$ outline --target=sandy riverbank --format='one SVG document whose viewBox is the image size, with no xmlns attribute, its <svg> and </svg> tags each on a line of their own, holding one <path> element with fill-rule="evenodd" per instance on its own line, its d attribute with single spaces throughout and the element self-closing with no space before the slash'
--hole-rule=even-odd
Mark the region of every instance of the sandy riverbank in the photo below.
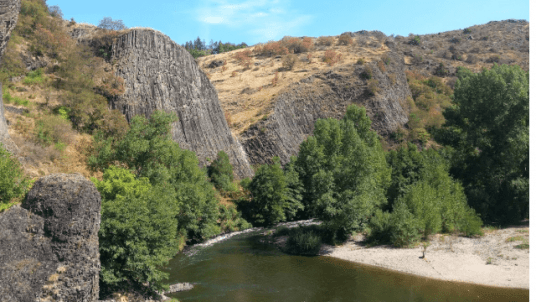
<svg viewBox="0 0 536 302">
<path fill-rule="evenodd" d="M 436 234 L 432 239 L 426 251 L 425 259 L 422 259 L 423 253 L 422 247 L 400 249 L 387 246 L 366 247 L 364 243 L 364 236 L 360 235 L 355 236 L 340 246 L 323 245 L 320 254 L 322 255 L 385 268 L 421 276 L 445 280 L 465 282 L 501 287 L 524 288 L 529 290 L 529 249 L 518 249 L 513 247 L 522 244 L 522 240 L 508 242 L 508 238 L 520 236 L 528 241 L 529 235 L 529 226 L 524 227 L 513 227 L 487 232 L 482 238 L 469 238 Z"/>
</svg>

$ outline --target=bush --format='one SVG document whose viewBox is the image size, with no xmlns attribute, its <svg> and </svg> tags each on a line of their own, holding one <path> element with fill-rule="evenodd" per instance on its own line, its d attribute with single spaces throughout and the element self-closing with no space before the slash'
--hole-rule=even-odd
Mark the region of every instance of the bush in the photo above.
<svg viewBox="0 0 536 302">
<path fill-rule="evenodd" d="M 303 206 L 293 193 L 289 186 L 289 182 L 282 168 L 278 157 L 273 157 L 274 164 L 269 165 L 267 164 L 261 166 L 256 170 L 255 175 L 250 182 L 242 183 L 250 195 L 249 200 L 241 200 L 239 203 L 239 208 L 246 218 L 249 221 L 256 225 L 261 225 L 265 226 L 272 225 L 281 221 L 285 221 L 292 218 L 296 215 L 297 211 L 303 209 Z"/>
<path fill-rule="evenodd" d="M 305 228 L 299 227 L 290 230 L 288 239 L 285 246 L 286 252 L 291 254 L 302 255 L 316 255 L 319 253 L 322 243 L 322 237 L 316 231 Z"/>
<path fill-rule="evenodd" d="M 322 36 L 318 38 L 316 42 L 317 45 L 327 46 L 331 46 L 333 44 L 334 40 L 334 38 L 329 36 Z"/>
<path fill-rule="evenodd" d="M 365 61 L 364 60 L 363 58 L 359 58 L 357 61 L 358 66 L 359 65 L 363 65 Z"/>
<path fill-rule="evenodd" d="M 302 39 L 294 37 L 287 37 L 289 36 L 285 37 L 280 41 L 282 46 L 288 49 L 289 52 L 294 54 L 307 52 L 311 49 L 312 45 L 312 39 L 307 37 L 306 37 Z"/>
<path fill-rule="evenodd" d="M 239 231 L 251 228 L 251 224 L 247 222 L 244 218 L 241 217 L 241 213 L 237 211 L 236 206 L 234 205 L 229 205 L 227 206 L 220 203 L 219 208 L 219 217 L 218 219 L 221 231 L 222 232 L 230 232 Z"/>
<path fill-rule="evenodd" d="M 364 69 L 365 70 L 361 73 L 361 77 L 368 80 L 372 78 L 373 74 L 373 71 L 371 67 L 367 65 Z"/>
<path fill-rule="evenodd" d="M 44 81 L 43 75 L 43 71 L 41 68 L 30 72 L 27 75 L 24 79 L 23 83 L 27 85 L 29 85 L 42 84 Z"/>
<path fill-rule="evenodd" d="M 58 115 L 46 115 L 36 122 L 36 137 L 39 143 L 40 143 L 44 146 L 49 146 L 53 144 L 64 144 L 66 145 L 71 143 L 73 139 L 74 134 L 70 121 L 66 120 Z"/>
<path fill-rule="evenodd" d="M 372 80 L 367 81 L 367 93 L 370 95 L 375 95 L 380 91 L 379 82 L 379 81 L 375 79 L 370 79 Z"/>
<path fill-rule="evenodd" d="M 282 65 L 284 69 L 292 70 L 298 61 L 298 59 L 296 55 L 292 54 L 289 54 L 283 57 Z"/>
<path fill-rule="evenodd" d="M 99 249 L 101 262 L 100 281 L 102 287 L 111 287 L 123 284 L 133 283 L 140 286 L 147 282 L 150 290 L 161 290 L 165 288 L 162 282 L 169 274 L 159 270 L 178 252 L 177 223 L 175 216 L 177 212 L 177 204 L 174 197 L 175 193 L 170 186 L 164 186 L 152 187 L 147 178 L 136 178 L 132 172 L 122 168 L 111 167 L 104 172 L 102 181 L 91 178 L 102 197 L 102 211 L 101 226 L 99 232 Z"/>
<path fill-rule="evenodd" d="M 352 45 L 353 43 L 353 39 L 350 35 L 346 34 L 342 34 L 344 35 L 340 35 L 338 42 L 338 45 Z"/>
<path fill-rule="evenodd" d="M 104 29 L 109 30 L 113 30 L 117 31 L 127 29 L 122 20 L 114 20 L 110 17 L 104 17 L 99 23 L 98 27 Z"/>
<path fill-rule="evenodd" d="M 279 41 L 280 42 L 269 42 L 265 44 L 264 43 L 261 54 L 269 56 L 280 55 L 285 55 L 289 54 L 289 50 Z"/>
<path fill-rule="evenodd" d="M 13 198 L 22 198 L 28 191 L 32 183 L 25 175 L 22 167 L 17 159 L 11 153 L 7 151 L 0 142 L 0 211 L 4 210 L 10 207 L 10 203 Z"/>
<path fill-rule="evenodd" d="M 384 65 L 389 65 L 391 61 L 391 58 L 386 54 L 384 54 L 381 56 L 381 60 L 386 64 Z"/>
<path fill-rule="evenodd" d="M 410 45 L 420 45 L 421 43 L 420 35 L 419 37 L 418 35 L 411 38 L 411 40 L 409 42 Z"/>
<path fill-rule="evenodd" d="M 252 58 L 249 56 L 252 54 L 251 50 L 243 50 L 245 51 L 240 51 L 235 53 L 232 57 L 238 61 L 240 65 L 245 66 L 245 68 L 249 69 L 252 62 Z"/>
<path fill-rule="evenodd" d="M 219 151 L 216 159 L 212 161 L 207 170 L 209 178 L 214 185 L 216 189 L 222 192 L 236 192 L 238 189 L 233 183 L 234 178 L 233 167 L 230 163 L 228 155 L 223 151 Z"/>
<path fill-rule="evenodd" d="M 405 203 L 400 203 L 393 211 L 392 215 L 390 216 L 391 222 L 391 233 L 390 240 L 393 245 L 397 247 L 403 247 L 408 246 L 418 241 L 421 237 L 419 228 L 419 224 L 417 220 L 409 210 Z"/>
<path fill-rule="evenodd" d="M 323 61 L 327 63 L 331 66 L 332 66 L 339 61 L 340 61 L 341 57 L 341 56 L 340 52 L 338 55 L 336 52 L 332 50 L 326 50 L 324 54 Z"/>
<path fill-rule="evenodd" d="M 378 68 L 381 70 L 379 71 L 386 72 L 386 67 L 384 63 L 382 62 L 384 61 L 378 61 L 378 64 L 377 62 Z"/>
<path fill-rule="evenodd" d="M 378 209 L 371 218 L 369 225 L 370 233 L 367 237 L 367 241 L 371 242 L 380 243 L 390 243 L 391 239 L 392 228 L 391 224 L 390 219 L 391 214 L 388 212 L 384 212 Z"/>
<path fill-rule="evenodd" d="M 48 7 L 49 14 L 53 17 L 59 18 L 61 19 L 63 18 L 63 14 L 59 6 L 55 5 Z"/>
</svg>

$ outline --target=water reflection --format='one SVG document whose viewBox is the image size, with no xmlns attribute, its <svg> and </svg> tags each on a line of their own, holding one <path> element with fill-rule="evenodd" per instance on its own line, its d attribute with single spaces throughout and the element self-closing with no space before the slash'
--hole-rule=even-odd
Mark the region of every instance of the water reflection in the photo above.
<svg viewBox="0 0 536 302">
<path fill-rule="evenodd" d="M 529 291 L 518 289 L 502 289 L 476 285 L 442 281 L 414 276 L 328 257 L 307 257 L 286 255 L 271 245 L 260 243 L 257 236 L 248 234 L 221 242 L 202 250 L 193 256 L 178 255 L 169 263 L 170 283 L 187 282 L 195 283 L 195 288 L 190 291 L 169 295 L 183 301 L 231 301 L 235 302 L 264 301 L 421 301 L 529 301 Z"/>
</svg>

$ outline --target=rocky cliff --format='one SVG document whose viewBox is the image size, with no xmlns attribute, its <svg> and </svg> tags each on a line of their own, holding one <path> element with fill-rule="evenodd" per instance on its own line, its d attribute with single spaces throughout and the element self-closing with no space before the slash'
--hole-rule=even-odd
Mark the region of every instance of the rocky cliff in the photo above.
<svg viewBox="0 0 536 302">
<path fill-rule="evenodd" d="M 380 70 L 377 64 L 355 65 L 346 66 L 338 69 L 316 74 L 290 86 L 276 97 L 273 113 L 265 120 L 259 122 L 251 127 L 241 135 L 241 140 L 252 164 L 258 164 L 269 163 L 272 156 L 279 156 L 283 164 L 288 162 L 291 156 L 297 154 L 301 143 L 307 136 L 313 133 L 315 121 L 320 118 L 335 118 L 339 119 L 343 117 L 349 104 L 364 105 L 367 109 L 367 115 L 372 119 L 372 127 L 379 135 L 386 135 L 399 127 L 403 127 L 408 121 L 408 112 L 406 107 L 406 98 L 411 95 L 404 71 L 404 64 L 403 59 L 399 53 L 393 51 L 388 53 L 391 62 L 385 66 L 385 71 Z M 371 94 L 368 85 L 371 80 L 377 81 L 378 92 Z M 370 80 L 363 77 L 364 69 L 370 66 L 373 76 Z"/>
<path fill-rule="evenodd" d="M 15 206 L 0 215 L 0 268 L 0 302 L 59 301 L 93 302 L 98 300 L 100 263 L 99 256 L 98 233 L 100 226 L 100 217 L 101 197 L 94 185 L 79 174 L 54 174 L 42 178 L 35 182 L 25 201 L 19 206 Z"/>
<path fill-rule="evenodd" d="M 112 56 L 111 61 L 115 63 L 116 75 L 122 77 L 125 81 L 125 93 L 112 101 L 111 107 L 124 113 L 129 121 L 136 115 L 140 114 L 148 117 L 156 110 L 162 110 L 176 113 L 179 120 L 172 125 L 172 137 L 183 148 L 195 151 L 201 164 L 206 164 L 208 159 L 214 159 L 220 150 L 225 151 L 228 155 L 237 175 L 241 177 L 253 175 L 247 158 L 240 144 L 232 135 L 228 126 L 215 89 L 203 72 L 199 68 L 191 55 L 182 47 L 160 32 L 148 29 L 133 29 L 118 37 L 112 48 Z"/>
<path fill-rule="evenodd" d="M 21 4 L 20 0 L 0 0 L 0 24 L 3 24 L 0 28 L 0 58 L 3 56 L 12 31 L 15 28 Z M 4 107 L 2 101 L 0 108 L 0 142 L 5 146 L 7 150 L 13 153 L 17 153 L 17 147 L 12 141 L 8 133 L 8 129 L 4 114 Z M 0 101 L 2 97 L 2 88 L 0 83 Z"/>
</svg>

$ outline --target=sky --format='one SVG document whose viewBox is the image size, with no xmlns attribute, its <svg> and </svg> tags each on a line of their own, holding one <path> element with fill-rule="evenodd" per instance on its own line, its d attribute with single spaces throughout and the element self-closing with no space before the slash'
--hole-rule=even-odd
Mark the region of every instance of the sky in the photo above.
<svg viewBox="0 0 536 302">
<path fill-rule="evenodd" d="M 489 22 L 510 19 L 523 19 L 529 21 L 529 1 L 525 0 L 442 0 L 438 1 L 422 0 L 409 1 L 399 0 L 380 1 L 344 0 L 321 1 L 287 0 L 201 0 L 195 1 L 181 0 L 177 1 L 165 0 L 142 1 L 138 0 L 100 0 L 84 1 L 62 0 L 48 0 L 46 4 L 59 6 L 66 20 L 73 18 L 78 23 L 89 23 L 97 25 L 103 17 L 110 17 L 115 20 L 121 19 L 127 27 L 149 27 L 161 31 L 177 43 L 181 44 L 199 37 L 207 42 L 211 40 L 238 44 L 244 42 L 250 45 L 280 39 L 285 36 L 333 36 L 349 31 L 353 32 L 361 30 L 378 30 L 388 35 L 428 34 L 460 29 Z"/>
</svg>

